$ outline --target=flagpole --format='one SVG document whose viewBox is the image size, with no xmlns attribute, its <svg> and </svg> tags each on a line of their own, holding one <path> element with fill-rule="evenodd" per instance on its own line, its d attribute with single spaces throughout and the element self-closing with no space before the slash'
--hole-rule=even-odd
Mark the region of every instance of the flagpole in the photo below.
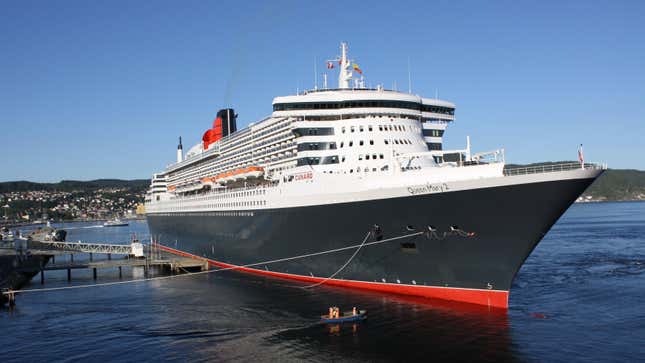
<svg viewBox="0 0 645 363">
<path fill-rule="evenodd" d="M 317 64 L 317 57 L 314 57 L 314 65 L 315 83 L 315 88 L 313 89 L 317 90 L 318 88 L 318 81 Z"/>
</svg>

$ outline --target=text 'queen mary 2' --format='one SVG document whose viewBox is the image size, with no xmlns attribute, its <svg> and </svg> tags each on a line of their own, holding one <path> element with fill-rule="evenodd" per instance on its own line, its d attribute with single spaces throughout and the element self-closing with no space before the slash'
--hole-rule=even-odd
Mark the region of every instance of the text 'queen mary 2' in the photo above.
<svg viewBox="0 0 645 363">
<path fill-rule="evenodd" d="M 339 86 L 335 89 L 324 88 L 274 99 L 272 115 L 237 131 L 234 109 L 219 110 L 213 126 L 184 156 L 180 142 L 176 163 L 155 174 L 146 197 L 146 213 L 151 233 L 164 250 L 207 259 L 215 267 L 238 267 L 243 271 L 309 282 L 452 300 L 506 308 L 513 278 L 535 246 L 577 197 L 602 173 L 603 167 L 581 163 L 522 169 L 505 169 L 503 150 L 471 154 L 469 141 L 464 150 L 442 150 L 442 138 L 447 125 L 454 120 L 454 103 L 379 88 L 365 88 L 361 68 L 347 57 L 347 44 L 341 44 L 341 56 L 328 62 L 326 67 L 339 69 Z"/>
</svg>

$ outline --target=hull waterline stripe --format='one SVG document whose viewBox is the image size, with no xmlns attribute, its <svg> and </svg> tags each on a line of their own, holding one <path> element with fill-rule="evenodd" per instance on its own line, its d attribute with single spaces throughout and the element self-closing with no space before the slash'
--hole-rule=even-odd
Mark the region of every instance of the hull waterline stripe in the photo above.
<svg viewBox="0 0 645 363">
<path fill-rule="evenodd" d="M 425 286 L 387 283 L 351 280 L 328 279 L 324 278 L 263 270 L 248 267 L 267 264 L 267 262 L 240 266 L 226 263 L 202 257 L 186 252 L 174 249 L 160 244 L 155 244 L 162 250 L 178 255 L 207 261 L 211 265 L 222 268 L 214 271 L 235 270 L 255 274 L 313 283 L 318 283 L 322 281 L 329 285 L 377 291 L 405 295 L 416 296 L 469 303 L 504 309 L 508 308 L 509 291 L 435 286 Z M 293 259 L 292 258 L 270 261 L 275 262 Z M 357 246 L 341 248 L 341 250 L 358 247 Z"/>
</svg>

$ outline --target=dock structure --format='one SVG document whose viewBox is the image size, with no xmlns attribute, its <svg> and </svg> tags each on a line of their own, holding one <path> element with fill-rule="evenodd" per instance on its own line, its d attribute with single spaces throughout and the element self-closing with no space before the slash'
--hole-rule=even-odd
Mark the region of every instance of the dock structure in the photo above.
<svg viewBox="0 0 645 363">
<path fill-rule="evenodd" d="M 136 258 L 115 259 L 98 261 L 88 261 L 76 262 L 72 261 L 60 263 L 53 263 L 37 268 L 17 268 L 16 271 L 26 273 L 40 273 L 41 280 L 41 284 L 44 284 L 45 276 L 45 271 L 54 271 L 67 270 L 67 279 L 71 282 L 71 271 L 79 269 L 91 269 L 93 273 L 93 278 L 97 280 L 98 270 L 101 269 L 118 268 L 120 279 L 122 276 L 122 269 L 125 267 L 143 267 L 147 277 L 150 268 L 159 268 L 172 273 L 177 273 L 209 270 L 208 262 L 196 259 L 188 258 L 173 258 L 165 255 L 160 258 L 151 259 L 147 258 L 134 259 Z"/>
<path fill-rule="evenodd" d="M 174 274 L 209 270 L 209 265 L 207 259 L 184 257 L 180 257 L 160 250 L 153 244 L 143 245 L 139 242 L 128 244 L 117 244 L 70 242 L 57 242 L 28 240 L 28 249 L 14 249 L 4 248 L 0 249 L 0 255 L 15 255 L 19 263 L 11 268 L 10 274 L 21 276 L 25 276 L 25 283 L 40 273 L 40 283 L 45 284 L 45 272 L 67 270 L 67 281 L 72 280 L 72 270 L 91 269 L 95 281 L 98 277 L 98 270 L 111 269 L 118 269 L 121 280 L 124 268 L 143 267 L 144 275 L 148 277 L 151 269 L 161 270 L 165 273 Z M 4 288 L 0 297 L 0 305 L 7 303 L 11 306 L 15 305 L 15 294 L 20 293 L 15 286 L 10 285 Z M 20 263 L 39 256 L 41 263 Z M 79 254 L 87 254 L 90 259 L 73 258 Z M 95 254 L 106 255 L 108 259 L 95 259 Z M 56 261 L 56 257 L 62 257 L 66 255 L 70 257 L 64 261 Z M 120 258 L 112 258 L 113 255 L 126 255 Z"/>
</svg>

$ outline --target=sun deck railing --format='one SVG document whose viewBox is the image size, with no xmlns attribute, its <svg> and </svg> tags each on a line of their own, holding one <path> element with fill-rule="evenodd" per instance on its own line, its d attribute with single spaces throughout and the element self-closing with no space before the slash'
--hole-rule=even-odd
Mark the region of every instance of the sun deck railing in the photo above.
<svg viewBox="0 0 645 363">
<path fill-rule="evenodd" d="M 567 163 L 547 164 L 535 166 L 524 167 L 520 167 L 504 168 L 504 175 L 507 176 L 531 174 L 566 171 L 579 169 L 592 170 L 608 169 L 606 164 L 586 163 L 583 164 L 575 162 L 573 163 Z"/>
</svg>

